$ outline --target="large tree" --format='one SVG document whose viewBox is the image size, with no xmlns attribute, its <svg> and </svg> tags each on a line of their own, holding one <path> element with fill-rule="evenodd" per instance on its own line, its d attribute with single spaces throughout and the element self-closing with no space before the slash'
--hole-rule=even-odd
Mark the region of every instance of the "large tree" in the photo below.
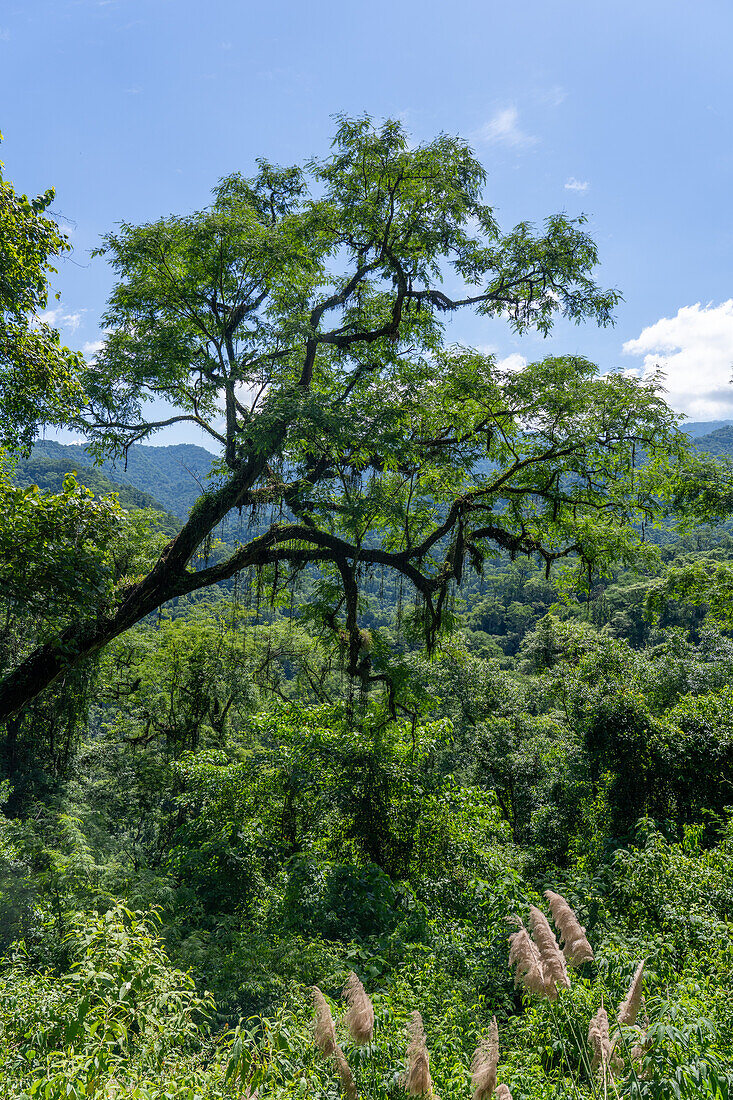
<svg viewBox="0 0 733 1100">
<path fill-rule="evenodd" d="M 600 377 L 594 365 L 578 357 L 552 357 L 517 371 L 500 370 L 492 356 L 448 344 L 445 323 L 460 309 L 504 319 L 515 332 L 549 331 L 556 316 L 608 325 L 619 294 L 595 283 L 596 248 L 578 220 L 552 215 L 539 233 L 524 222 L 504 236 L 481 196 L 486 174 L 465 142 L 445 136 L 414 148 L 399 123 L 342 118 L 329 158 L 281 171 L 263 160 L 254 179 L 234 175 L 221 181 L 207 210 L 139 226 L 125 224 L 106 237 L 102 249 L 118 276 L 103 323 L 109 334 L 102 352 L 83 378 L 88 403 L 77 423 L 100 454 L 118 453 L 166 425 L 190 421 L 204 430 L 222 454 L 217 477 L 202 493 L 185 524 L 144 577 L 120 584 L 115 593 L 22 660 L 0 683 L 0 720 L 15 712 L 68 668 L 98 650 L 166 601 L 224 580 L 249 567 L 268 571 L 274 584 L 306 567 L 321 573 L 318 612 L 346 648 L 348 671 L 366 684 L 390 679 L 387 657 L 359 628 L 359 588 L 370 571 L 388 570 L 413 586 L 426 643 L 432 646 L 450 592 L 468 562 L 476 568 L 497 551 L 538 555 L 549 567 L 558 558 L 574 556 L 591 569 L 636 551 L 644 521 L 658 514 L 687 452 L 673 416 L 655 386 L 614 374 Z M 212 565 L 200 562 L 196 551 L 233 508 L 259 518 L 258 533 Z M 172 412 L 155 420 L 145 415 L 147 398 L 167 401 Z"/>
</svg>

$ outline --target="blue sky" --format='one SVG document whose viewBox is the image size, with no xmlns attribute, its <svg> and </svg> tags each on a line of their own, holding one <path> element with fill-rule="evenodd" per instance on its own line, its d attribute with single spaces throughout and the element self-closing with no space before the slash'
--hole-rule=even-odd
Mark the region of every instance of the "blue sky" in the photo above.
<svg viewBox="0 0 733 1100">
<path fill-rule="evenodd" d="M 202 207 L 217 179 L 232 171 L 250 172 L 258 155 L 286 164 L 327 153 L 335 112 L 399 116 L 419 141 L 444 130 L 470 139 L 489 174 L 486 196 L 504 227 L 559 211 L 586 213 L 601 254 L 600 281 L 620 288 L 624 295 L 614 330 L 559 325 L 550 340 L 514 337 L 501 323 L 462 318 L 452 325 L 451 337 L 529 360 L 550 352 L 584 353 L 605 369 L 665 369 L 670 403 L 696 420 L 733 417 L 733 223 L 730 216 L 733 187 L 733 4 L 728 0 L 615 0 L 527 0 L 521 5 L 474 0 L 441 3 L 412 0 L 272 0 L 267 4 L 234 0 L 6 0 L 0 7 L 0 121 L 7 178 L 29 193 L 56 186 L 55 211 L 70 229 L 75 252 L 59 266 L 54 317 L 69 344 L 90 349 L 100 337 L 98 321 L 112 280 L 103 260 L 88 256 L 102 234 L 118 221 L 141 221 Z M 156 436 L 155 442 L 202 441 L 195 433 Z"/>
</svg>

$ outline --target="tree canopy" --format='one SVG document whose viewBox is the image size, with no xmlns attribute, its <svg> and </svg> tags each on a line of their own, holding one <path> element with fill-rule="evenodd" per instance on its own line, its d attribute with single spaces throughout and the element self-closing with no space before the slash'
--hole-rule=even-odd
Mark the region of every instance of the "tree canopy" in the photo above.
<svg viewBox="0 0 733 1100">
<path fill-rule="evenodd" d="M 79 400 L 81 393 L 77 376 L 81 358 L 62 345 L 56 329 L 39 319 L 38 312 L 46 308 L 48 297 L 48 275 L 54 272 L 52 260 L 70 247 L 54 220 L 44 214 L 55 197 L 52 188 L 33 199 L 17 192 L 11 183 L 3 178 L 3 165 L 0 161 L 0 447 L 29 447 L 40 425 L 47 423 L 61 423 Z"/>
<path fill-rule="evenodd" d="M 118 276 L 103 323 L 110 334 L 98 358 L 79 373 L 85 407 L 71 418 L 100 455 L 119 453 L 166 425 L 192 421 L 207 433 L 222 454 L 217 474 L 147 575 L 125 582 L 10 671 L 0 686 L 0 720 L 15 711 L 66 669 L 99 649 L 166 601 L 224 580 L 249 567 L 265 572 L 274 589 L 292 584 L 306 567 L 320 577 L 313 614 L 344 646 L 350 675 L 391 688 L 388 653 L 359 629 L 359 592 L 365 577 L 383 570 L 397 575 L 416 591 L 416 620 L 429 649 L 445 616 L 446 598 L 468 564 L 478 570 L 498 550 L 537 556 L 547 565 L 570 556 L 591 571 L 639 552 L 644 526 L 668 508 L 693 460 L 657 385 L 599 371 L 581 356 L 551 356 L 518 371 L 500 370 L 493 356 L 449 343 L 445 323 L 458 309 L 506 319 L 512 330 L 550 332 L 556 316 L 608 325 L 619 294 L 594 282 L 597 249 L 579 221 L 554 214 L 539 232 L 525 222 L 504 235 L 481 195 L 486 173 L 465 142 L 444 135 L 414 148 L 399 123 L 340 118 L 330 157 L 283 170 L 261 160 L 254 178 L 232 175 L 219 182 L 209 208 L 139 226 L 124 224 L 105 238 L 101 249 Z M 231 509 L 246 510 L 254 529 L 232 552 L 209 565 L 194 556 Z M 159 420 L 145 417 L 147 400 L 167 400 L 172 414 Z"/>
</svg>

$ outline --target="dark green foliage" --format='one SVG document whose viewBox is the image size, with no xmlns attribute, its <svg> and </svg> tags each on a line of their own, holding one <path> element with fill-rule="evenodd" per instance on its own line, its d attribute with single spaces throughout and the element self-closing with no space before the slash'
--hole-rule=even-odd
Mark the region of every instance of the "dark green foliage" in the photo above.
<svg viewBox="0 0 733 1100">
<path fill-rule="evenodd" d="M 54 272 L 53 259 L 69 248 L 66 236 L 60 232 L 56 222 L 45 214 L 55 195 L 52 188 L 33 199 L 17 192 L 11 183 L 3 178 L 4 165 L 0 161 L 0 450 L 19 447 L 28 450 L 40 426 L 46 423 L 61 424 L 80 406 L 83 396 L 77 379 L 81 368 L 81 356 L 62 346 L 57 332 L 38 316 L 48 303 L 48 276 Z"/>
</svg>

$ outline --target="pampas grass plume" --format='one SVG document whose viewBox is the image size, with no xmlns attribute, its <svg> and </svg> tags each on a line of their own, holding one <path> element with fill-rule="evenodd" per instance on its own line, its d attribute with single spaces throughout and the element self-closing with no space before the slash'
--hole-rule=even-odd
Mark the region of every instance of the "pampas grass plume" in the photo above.
<svg viewBox="0 0 733 1100">
<path fill-rule="evenodd" d="M 336 1045 L 334 1052 L 334 1058 L 337 1070 L 341 1081 L 344 1094 L 348 1100 L 357 1100 L 358 1096 L 356 1085 L 351 1070 L 344 1054 L 340 1046 Z"/>
<path fill-rule="evenodd" d="M 333 1055 L 337 1046 L 334 1023 L 329 1005 L 320 989 L 315 985 L 312 990 L 312 997 L 315 1011 L 314 1028 L 314 1042 L 317 1049 L 327 1056 Z"/>
<path fill-rule="evenodd" d="M 629 1053 L 629 1059 L 632 1064 L 637 1064 L 641 1062 L 650 1047 L 649 1039 L 645 1031 L 640 1029 L 637 1042 L 634 1043 Z"/>
<path fill-rule="evenodd" d="M 347 979 L 343 992 L 349 1006 L 345 1016 L 345 1021 L 351 1037 L 357 1045 L 364 1045 L 372 1040 L 374 1025 L 374 1012 L 372 1004 L 360 980 L 354 972 L 350 972 Z"/>
<path fill-rule="evenodd" d="M 602 1072 L 608 1069 L 612 1074 L 622 1069 L 622 1064 L 615 1052 L 615 1042 L 611 1039 L 607 1012 L 602 1005 L 590 1022 L 588 1036 L 589 1043 L 593 1051 L 592 1069 L 598 1069 Z"/>
<path fill-rule="evenodd" d="M 541 958 L 545 979 L 546 988 L 550 985 L 554 985 L 555 989 L 562 986 L 569 989 L 570 985 L 565 961 L 545 914 L 535 906 L 530 906 L 530 926 L 533 939 L 538 949 Z"/>
<path fill-rule="evenodd" d="M 553 984 L 546 982 L 542 962 L 538 948 L 533 942 L 524 926 L 519 922 L 519 930 L 509 936 L 510 951 L 509 956 L 509 965 L 514 968 L 515 985 L 522 984 L 529 992 L 538 996 L 547 996 L 552 1000 L 557 995 Z"/>
<path fill-rule="evenodd" d="M 642 961 L 637 968 L 630 985 L 625 999 L 619 1008 L 618 1015 L 618 1021 L 620 1025 L 631 1025 L 635 1023 L 641 1002 L 642 992 L 642 981 L 645 961 Z"/>
<path fill-rule="evenodd" d="M 608 1064 L 610 1058 L 611 1044 L 608 1016 L 605 1008 L 601 1006 L 590 1022 L 588 1036 L 588 1040 L 593 1052 L 592 1068 L 596 1069 Z"/>
<path fill-rule="evenodd" d="M 473 1094 L 474 1100 L 490 1100 L 496 1087 L 499 1055 L 498 1034 L 498 1026 L 494 1015 L 491 1023 L 488 1037 L 482 1040 L 475 1052 L 471 1063 Z"/>
<path fill-rule="evenodd" d="M 433 1097 L 432 1081 L 429 1070 L 429 1055 L 426 1044 L 423 1023 L 421 1015 L 418 1011 L 413 1011 L 407 1026 L 409 1041 L 407 1052 L 407 1072 L 405 1078 L 405 1089 L 409 1095 L 429 1098 Z"/>
<path fill-rule="evenodd" d="M 550 890 L 546 890 L 544 895 L 549 905 L 555 925 L 559 932 L 564 956 L 568 965 L 575 966 L 594 960 L 594 954 L 585 934 L 585 930 L 580 924 L 574 911 L 564 897 Z"/>
</svg>

